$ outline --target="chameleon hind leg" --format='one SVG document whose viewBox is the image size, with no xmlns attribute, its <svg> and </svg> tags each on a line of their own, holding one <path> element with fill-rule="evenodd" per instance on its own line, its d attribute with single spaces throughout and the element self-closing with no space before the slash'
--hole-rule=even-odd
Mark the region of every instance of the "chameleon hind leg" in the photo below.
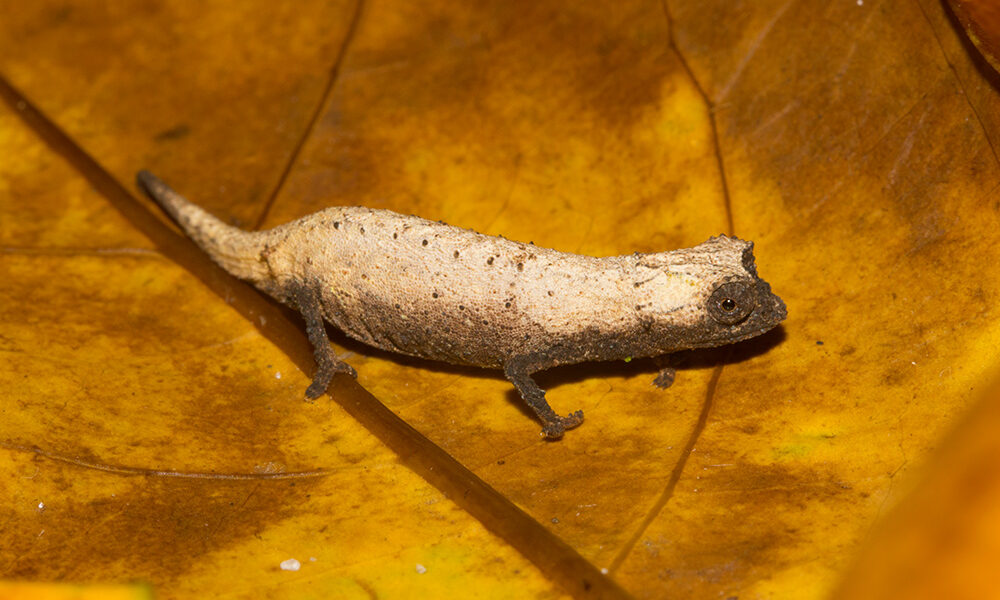
<svg viewBox="0 0 1000 600">
<path fill-rule="evenodd" d="M 294 297 L 297 307 L 305 321 L 308 338 L 313 346 L 316 369 L 313 379 L 305 394 L 307 399 L 313 400 L 325 393 L 334 374 L 339 372 L 349 374 L 356 379 L 357 373 L 350 365 L 338 358 L 334 352 L 326 332 L 321 306 L 315 291 L 307 286 L 303 285 L 296 288 Z"/>
<path fill-rule="evenodd" d="M 516 357 L 508 362 L 504 367 L 504 372 L 507 379 L 513 384 L 529 407 L 533 410 L 543 425 L 542 435 L 549 439 L 557 439 L 562 437 L 565 431 L 581 424 L 583 420 L 583 410 L 578 410 L 565 417 L 558 416 L 545 399 L 545 393 L 530 376 L 535 372 L 544 369 L 545 365 L 536 364 L 528 357 Z"/>
</svg>

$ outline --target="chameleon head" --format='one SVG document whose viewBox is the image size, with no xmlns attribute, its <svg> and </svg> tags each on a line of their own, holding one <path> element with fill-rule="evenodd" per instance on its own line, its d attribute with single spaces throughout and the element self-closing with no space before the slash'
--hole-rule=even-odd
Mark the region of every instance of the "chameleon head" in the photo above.
<svg viewBox="0 0 1000 600">
<path fill-rule="evenodd" d="M 751 338 L 763 334 L 776 326 L 787 317 L 787 312 L 784 302 L 772 292 L 769 284 L 757 275 L 753 252 L 753 243 L 723 236 L 710 239 L 699 247 L 710 246 L 718 262 L 711 268 L 712 275 L 704 280 L 702 322 L 692 339 L 698 347 L 717 346 Z"/>
<path fill-rule="evenodd" d="M 786 308 L 782 300 L 772 292 L 768 283 L 758 277 L 754 261 L 752 242 L 720 235 L 689 249 L 645 257 L 658 259 L 656 266 L 670 276 L 654 278 L 662 286 L 659 290 L 649 289 L 660 301 L 650 302 L 647 317 L 653 330 L 658 330 L 662 345 L 683 348 L 713 347 L 748 339 L 762 334 L 778 325 L 787 316 Z M 653 280 L 651 288 L 658 287 Z"/>
</svg>

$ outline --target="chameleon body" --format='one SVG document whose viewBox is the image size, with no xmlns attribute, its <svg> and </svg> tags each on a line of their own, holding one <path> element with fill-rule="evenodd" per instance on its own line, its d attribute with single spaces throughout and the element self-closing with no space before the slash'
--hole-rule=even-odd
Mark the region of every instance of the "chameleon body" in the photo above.
<svg viewBox="0 0 1000 600">
<path fill-rule="evenodd" d="M 656 356 L 686 349 L 719 346 L 757 336 L 773 328 L 786 317 L 785 305 L 756 274 L 751 242 L 720 235 L 690 249 L 599 258 L 555 251 L 390 211 L 360 207 L 332 207 L 266 231 L 252 232 L 229 226 L 176 193 L 153 175 L 142 170 L 138 182 L 207 254 L 227 271 L 302 312 L 317 361 L 317 373 L 306 394 L 311 399 L 323 394 L 334 372 L 356 373 L 335 356 L 326 335 L 324 320 L 356 339 L 384 350 L 457 364 L 502 369 L 543 424 L 543 436 L 557 438 L 583 420 L 581 410 L 562 418 L 552 410 L 531 374 L 551 367 L 582 362 Z M 673 370 L 666 369 L 656 380 L 669 386 Z"/>
</svg>

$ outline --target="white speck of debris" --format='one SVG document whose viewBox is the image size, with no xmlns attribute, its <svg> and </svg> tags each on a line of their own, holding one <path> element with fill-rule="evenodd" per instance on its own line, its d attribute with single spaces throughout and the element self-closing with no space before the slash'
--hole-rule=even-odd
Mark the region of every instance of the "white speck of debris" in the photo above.
<svg viewBox="0 0 1000 600">
<path fill-rule="evenodd" d="M 297 571 L 300 569 L 301 565 L 299 561 L 293 558 L 280 562 L 280 568 L 285 571 Z"/>
<path fill-rule="evenodd" d="M 416 572 L 419 574 L 423 574 L 427 571 L 426 567 L 421 564 L 417 563 L 415 569 L 416 567 Z"/>
<path fill-rule="evenodd" d="M 260 315 L 259 318 L 259 319 L 261 326 L 267 325 L 266 324 L 266 318 L 264 315 Z"/>
<path fill-rule="evenodd" d="M 864 0 L 857 0 L 857 5 L 859 6 L 863 6 Z"/>
<path fill-rule="evenodd" d="M 40 512 L 46 508 L 43 502 L 39 502 L 37 507 Z"/>
<path fill-rule="evenodd" d="M 317 558 L 315 557 L 310 557 L 309 560 L 311 562 L 316 562 L 317 560 Z"/>
<path fill-rule="evenodd" d="M 280 380 L 281 379 L 281 375 L 280 371 L 275 373 L 275 378 Z"/>
<path fill-rule="evenodd" d="M 602 574 L 608 574 L 608 572 L 609 572 L 607 568 L 601 568 L 600 570 Z"/>
<path fill-rule="evenodd" d="M 913 361 L 911 361 L 911 364 L 915 366 L 917 365 L 917 363 Z"/>
</svg>

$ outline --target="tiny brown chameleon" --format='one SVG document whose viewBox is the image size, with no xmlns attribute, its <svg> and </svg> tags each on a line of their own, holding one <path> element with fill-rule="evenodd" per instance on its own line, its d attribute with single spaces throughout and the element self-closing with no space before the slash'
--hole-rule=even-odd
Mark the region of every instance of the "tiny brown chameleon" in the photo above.
<svg viewBox="0 0 1000 600">
<path fill-rule="evenodd" d="M 182 197 L 149 172 L 139 171 L 138 183 L 218 265 L 302 313 L 318 367 L 305 396 L 313 400 L 324 393 L 334 373 L 357 373 L 335 355 L 326 334 L 324 319 L 354 339 L 384 350 L 456 364 L 501 369 L 542 423 L 545 438 L 558 438 L 584 420 L 582 410 L 561 418 L 552 410 L 531 374 L 557 365 L 658 356 L 686 349 L 720 346 L 758 336 L 779 324 L 787 316 L 784 304 L 757 275 L 751 242 L 722 235 L 694 247 L 658 253 L 595 257 L 561 252 L 385 210 L 357 207 L 332 207 L 266 231 L 245 231 L 228 225 Z M 655 380 L 665 388 L 673 379 L 673 370 L 667 367 Z"/>
</svg>

